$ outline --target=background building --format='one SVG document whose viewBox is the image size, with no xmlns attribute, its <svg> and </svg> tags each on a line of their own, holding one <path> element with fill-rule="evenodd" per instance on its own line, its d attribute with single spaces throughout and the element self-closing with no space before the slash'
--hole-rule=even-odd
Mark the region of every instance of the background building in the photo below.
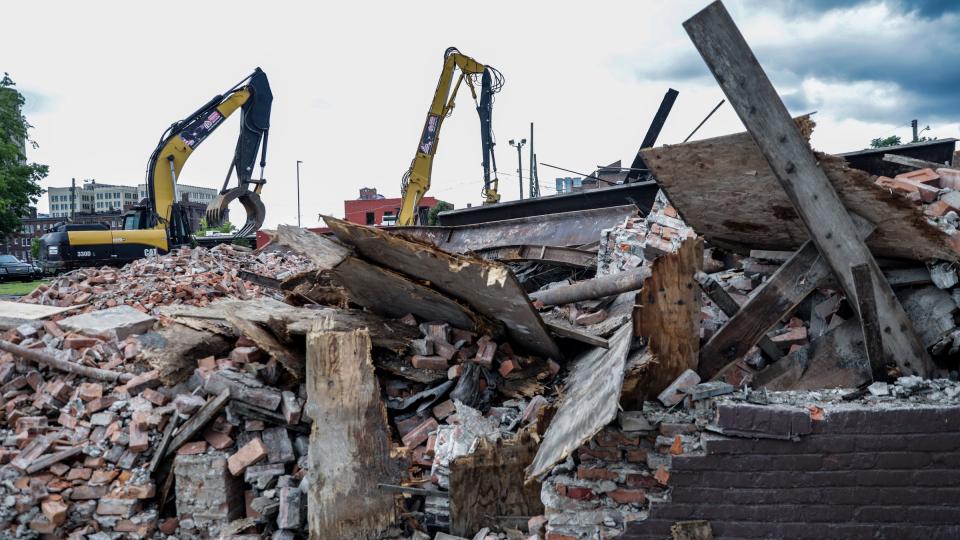
<svg viewBox="0 0 960 540">
<path fill-rule="evenodd" d="M 344 201 L 344 219 L 350 222 L 366 225 L 383 225 L 384 217 L 395 217 L 399 214 L 402 198 L 385 198 L 377 192 L 376 188 L 361 188 L 359 199 Z M 418 209 L 421 223 L 426 223 L 426 213 L 440 202 L 433 197 L 426 196 L 421 199 Z"/>
<path fill-rule="evenodd" d="M 52 217 L 46 214 L 37 214 L 36 209 L 31 207 L 29 214 L 21 218 L 22 222 L 20 230 L 0 243 L 0 254 L 11 254 L 23 261 L 32 262 L 33 258 L 31 251 L 32 239 L 41 237 L 51 227 L 63 219 Z"/>
</svg>

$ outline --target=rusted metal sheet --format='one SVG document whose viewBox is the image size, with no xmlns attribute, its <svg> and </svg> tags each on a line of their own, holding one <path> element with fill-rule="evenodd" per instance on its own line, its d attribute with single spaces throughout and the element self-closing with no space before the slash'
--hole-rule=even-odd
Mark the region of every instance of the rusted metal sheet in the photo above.
<svg viewBox="0 0 960 540">
<path fill-rule="evenodd" d="M 516 245 L 490 248 L 473 252 L 477 256 L 487 260 L 497 260 L 503 262 L 523 262 L 532 261 L 587 268 L 596 266 L 597 258 L 596 252 L 572 248 L 541 245 Z"/>
<path fill-rule="evenodd" d="M 622 223 L 626 218 L 637 215 L 639 209 L 633 205 L 618 206 L 513 219 L 476 224 L 444 227 L 396 227 L 383 229 L 397 235 L 429 242 L 447 251 L 458 253 L 515 245 L 578 246 L 597 241 L 602 230 Z"/>
<path fill-rule="evenodd" d="M 547 330 L 544 323 L 514 276 L 505 265 L 471 256 L 449 253 L 428 244 L 412 241 L 392 235 L 383 230 L 355 224 L 331 217 L 323 216 L 324 220 L 339 240 L 354 247 L 359 254 L 376 264 L 421 281 L 429 282 L 432 288 L 469 306 L 482 316 L 501 322 L 512 342 L 535 354 L 558 359 L 563 355 Z"/>
</svg>

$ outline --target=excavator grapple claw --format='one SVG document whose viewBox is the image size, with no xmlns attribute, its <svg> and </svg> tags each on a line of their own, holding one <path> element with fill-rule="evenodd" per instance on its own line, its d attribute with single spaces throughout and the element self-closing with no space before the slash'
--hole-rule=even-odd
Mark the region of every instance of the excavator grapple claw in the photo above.
<svg viewBox="0 0 960 540">
<path fill-rule="evenodd" d="M 260 197 L 256 192 L 243 187 L 239 187 L 222 192 L 208 204 L 206 212 L 207 225 L 213 227 L 218 226 L 224 222 L 230 203 L 237 199 L 243 206 L 246 213 L 246 220 L 244 224 L 234 235 L 238 237 L 246 236 L 260 229 L 265 219 L 265 207 Z"/>
</svg>

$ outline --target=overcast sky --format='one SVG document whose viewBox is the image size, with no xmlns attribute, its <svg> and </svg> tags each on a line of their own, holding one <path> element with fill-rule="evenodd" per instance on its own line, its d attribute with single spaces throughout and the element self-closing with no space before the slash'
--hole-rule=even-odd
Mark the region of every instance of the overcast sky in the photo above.
<svg viewBox="0 0 960 540">
<path fill-rule="evenodd" d="M 133 186 L 143 181 L 147 160 L 164 129 L 260 66 L 269 74 L 274 100 L 264 198 L 268 213 L 266 226 L 296 222 L 295 161 L 301 160 L 303 225 L 317 225 L 319 212 L 342 216 L 344 199 L 356 198 L 360 187 L 375 187 L 386 196 L 399 196 L 400 180 L 412 158 L 448 45 L 502 71 L 507 82 L 495 102 L 493 119 L 503 200 L 517 199 L 517 154 L 506 141 L 529 136 L 529 122 L 535 122 L 538 161 L 586 172 L 621 158 L 628 166 L 666 89 L 673 86 L 680 94 L 657 144 L 679 143 L 723 96 L 680 25 L 708 2 L 704 1 L 550 1 L 539 2 L 495 1 L 468 4 L 446 1 L 384 2 L 188 2 L 169 8 L 137 2 L 21 2 L 5 5 L 4 46 L 0 70 L 9 72 L 27 98 L 26 111 L 38 149 L 29 151 L 30 159 L 51 166 L 44 187 L 69 185 L 71 177 Z M 960 63 L 956 59 L 956 36 L 960 26 L 960 3 L 907 1 L 782 1 L 740 0 L 725 3 L 790 109 L 795 114 L 817 111 L 813 146 L 832 153 L 865 148 L 872 138 L 896 134 L 909 141 L 909 120 L 918 117 L 928 136 L 955 137 L 960 133 Z M 481 177 L 478 120 L 470 94 L 464 89 L 453 114 L 444 124 L 429 194 L 461 206 L 480 203 Z M 210 137 L 188 162 L 180 179 L 183 183 L 220 187 L 240 128 L 237 115 Z M 743 130 L 728 104 L 696 135 L 699 139 Z M 554 177 L 568 175 L 540 166 L 541 193 L 553 193 Z"/>
</svg>

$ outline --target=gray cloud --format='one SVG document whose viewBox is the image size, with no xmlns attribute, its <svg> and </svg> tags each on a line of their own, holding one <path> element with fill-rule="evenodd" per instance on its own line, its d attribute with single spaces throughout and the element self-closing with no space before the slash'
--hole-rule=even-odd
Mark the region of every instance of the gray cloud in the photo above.
<svg viewBox="0 0 960 540">
<path fill-rule="evenodd" d="M 781 39 L 751 43 L 755 53 L 778 89 L 791 112 L 798 113 L 818 109 L 839 118 L 901 123 L 915 117 L 924 122 L 960 121 L 960 64 L 952 60 L 956 47 L 955 31 L 960 27 L 960 3 L 946 2 L 894 1 L 886 4 L 891 14 L 881 27 L 874 27 L 876 21 L 858 21 L 852 8 L 878 6 L 878 2 L 848 1 L 785 2 L 772 8 L 781 19 L 785 30 L 803 24 L 815 30 L 817 24 L 844 26 L 840 32 L 784 32 Z M 659 63 L 634 69 L 636 76 L 644 80 L 653 78 L 697 82 L 713 81 L 704 63 L 691 45 L 678 54 Z M 751 10 L 734 11 L 734 18 L 749 21 L 743 14 Z M 747 7 L 761 8 L 750 1 Z"/>
</svg>

